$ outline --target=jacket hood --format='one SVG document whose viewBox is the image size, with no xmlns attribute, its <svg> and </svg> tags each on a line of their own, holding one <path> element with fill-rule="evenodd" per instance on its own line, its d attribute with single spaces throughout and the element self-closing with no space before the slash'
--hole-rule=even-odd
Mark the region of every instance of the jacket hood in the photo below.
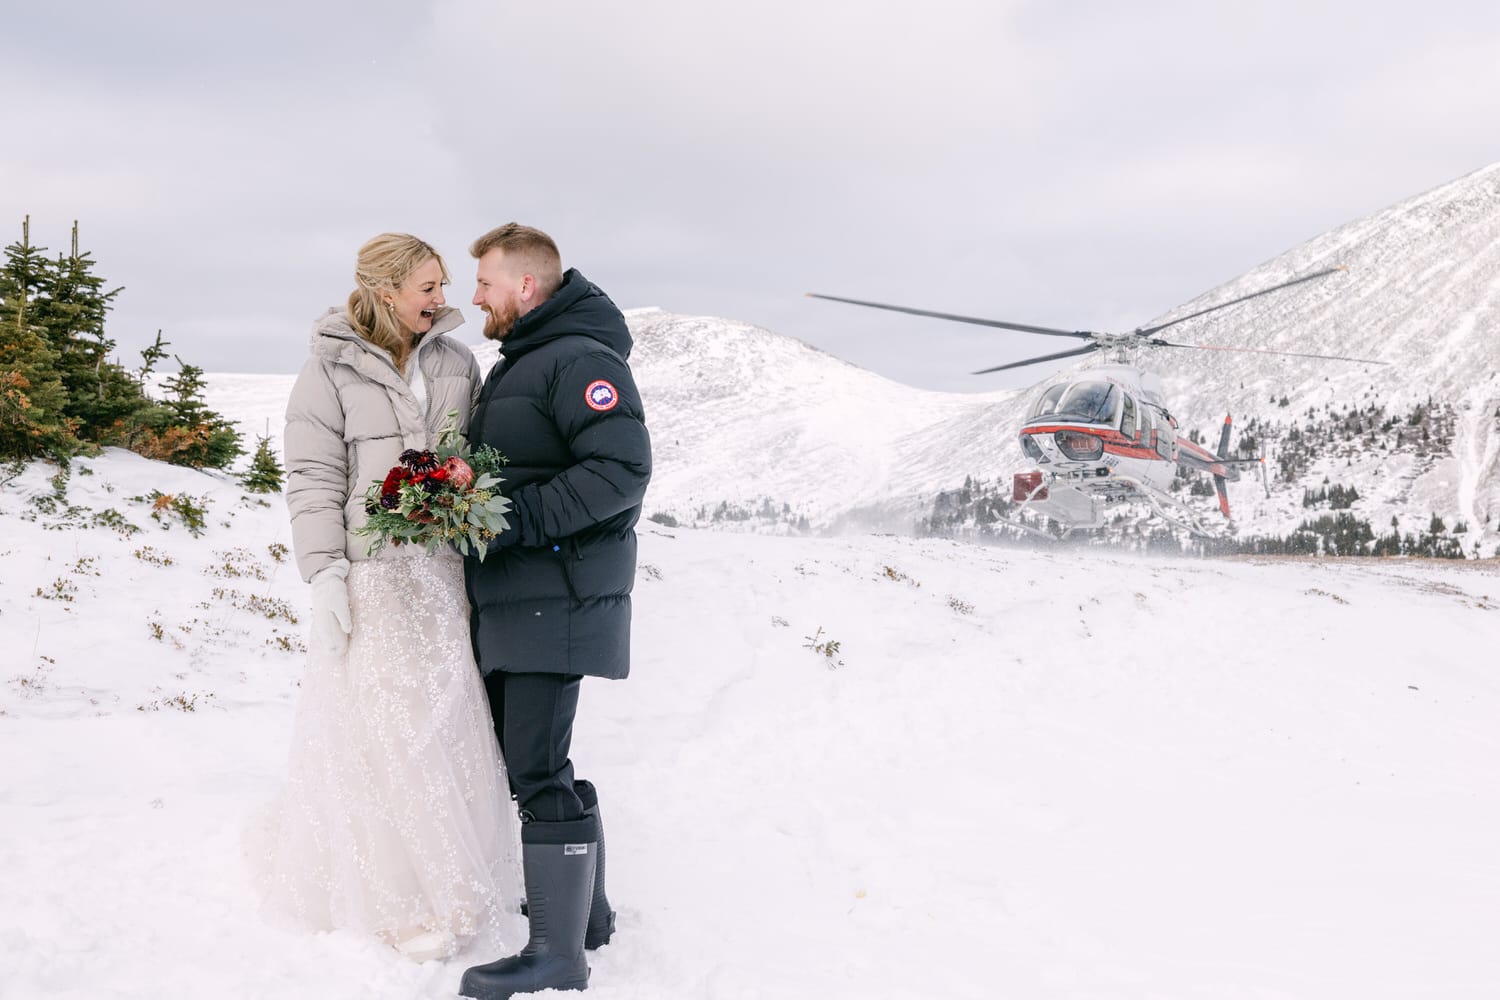
<svg viewBox="0 0 1500 1000">
<path fill-rule="evenodd" d="M 500 343 L 501 352 L 510 359 L 564 336 L 582 335 L 598 341 L 628 360 L 633 341 L 622 313 L 605 293 L 575 269 L 565 271 L 562 285 L 547 300 L 517 321 L 514 328 Z"/>
<path fill-rule="evenodd" d="M 313 354 L 326 360 L 350 363 L 363 351 L 389 363 L 389 357 L 384 351 L 367 341 L 357 333 L 350 322 L 344 309 L 339 307 L 331 307 L 313 323 L 310 338 L 310 349 Z M 464 324 L 463 314 L 457 308 L 445 306 L 436 312 L 431 330 L 424 336 L 417 349 Z"/>
</svg>

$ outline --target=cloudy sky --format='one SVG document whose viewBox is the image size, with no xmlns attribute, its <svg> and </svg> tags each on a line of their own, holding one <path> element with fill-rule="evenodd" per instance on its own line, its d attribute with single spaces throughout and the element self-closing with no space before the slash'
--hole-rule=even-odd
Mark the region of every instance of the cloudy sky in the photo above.
<svg viewBox="0 0 1500 1000">
<path fill-rule="evenodd" d="M 411 230 L 439 246 L 455 274 L 449 302 L 465 306 L 473 290 L 469 240 L 514 218 L 550 231 L 566 258 L 626 307 L 648 305 L 763 324 L 906 384 L 964 391 L 1031 384 L 1047 367 L 974 378 L 969 370 L 1058 349 L 1056 340 L 876 312 L 803 298 L 813 291 L 1066 328 L 1129 329 L 1320 233 L 1500 159 L 1500 6 L 1489 0 L 1234 3 L 815 0 L 513 3 L 508 0 L 276 0 L 228 5 L 189 0 L 6 4 L 0 58 L 0 238 L 9 243 L 29 213 L 36 243 L 64 249 L 74 218 L 104 277 L 123 286 L 111 328 L 129 365 L 159 327 L 181 356 L 214 371 L 295 371 L 312 317 L 349 293 L 355 248 L 380 230 Z"/>
</svg>

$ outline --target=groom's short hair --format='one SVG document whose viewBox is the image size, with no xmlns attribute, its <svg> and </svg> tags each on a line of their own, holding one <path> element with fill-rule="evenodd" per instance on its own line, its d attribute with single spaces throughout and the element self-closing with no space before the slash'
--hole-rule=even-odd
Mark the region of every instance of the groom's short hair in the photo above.
<svg viewBox="0 0 1500 1000">
<path fill-rule="evenodd" d="M 562 270 L 560 253 L 554 240 L 541 230 L 514 222 L 510 222 L 489 231 L 474 241 L 470 248 L 471 256 L 477 260 L 498 248 L 512 265 L 518 265 L 535 278 L 544 297 L 548 297 L 562 285 Z"/>
</svg>

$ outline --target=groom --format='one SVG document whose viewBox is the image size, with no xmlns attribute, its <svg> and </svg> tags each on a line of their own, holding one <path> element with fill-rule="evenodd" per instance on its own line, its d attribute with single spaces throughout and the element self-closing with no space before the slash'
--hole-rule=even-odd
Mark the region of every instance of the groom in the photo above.
<svg viewBox="0 0 1500 1000">
<path fill-rule="evenodd" d="M 494 539 L 484 561 L 465 560 L 474 646 L 515 797 L 521 809 L 523 860 L 531 938 L 522 953 L 465 972 L 462 995 L 489 1000 L 546 989 L 585 989 L 590 971 L 582 951 L 608 942 L 615 921 L 604 891 L 604 844 L 593 785 L 575 778 L 569 750 L 582 677 L 625 678 L 629 669 L 630 596 L 636 570 L 636 524 L 651 471 L 651 452 L 641 401 L 627 362 L 633 340 L 614 302 L 575 269 L 563 271 L 556 243 L 541 231 L 511 222 L 480 237 L 470 249 L 477 262 L 477 289 L 472 302 L 486 313 L 485 336 L 500 342 L 502 354 L 479 392 L 470 424 L 470 445 L 495 447 L 507 460 L 502 487 L 512 503 L 509 528 Z"/>
</svg>

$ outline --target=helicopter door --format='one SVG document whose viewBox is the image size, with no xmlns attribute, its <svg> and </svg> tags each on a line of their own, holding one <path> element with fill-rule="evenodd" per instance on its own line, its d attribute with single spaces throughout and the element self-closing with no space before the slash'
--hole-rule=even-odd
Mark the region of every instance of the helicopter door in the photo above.
<svg viewBox="0 0 1500 1000">
<path fill-rule="evenodd" d="M 1172 460 L 1172 431 L 1160 421 L 1160 416 L 1147 406 L 1141 406 L 1138 411 L 1140 423 L 1140 433 L 1138 440 L 1149 447 L 1164 459 Z"/>
<path fill-rule="evenodd" d="M 1175 431 L 1170 418 L 1164 413 L 1153 415 L 1154 428 L 1151 433 L 1150 441 L 1152 447 L 1163 460 L 1174 461 Z"/>
</svg>

